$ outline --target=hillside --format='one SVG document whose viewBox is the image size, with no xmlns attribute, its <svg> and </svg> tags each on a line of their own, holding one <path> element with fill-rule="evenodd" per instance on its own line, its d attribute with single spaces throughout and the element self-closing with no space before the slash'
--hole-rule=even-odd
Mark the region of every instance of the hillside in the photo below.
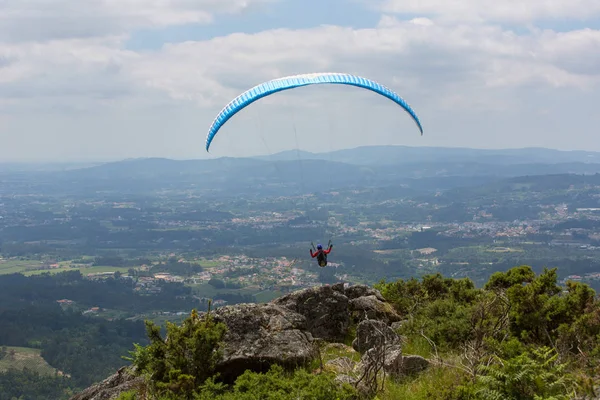
<svg viewBox="0 0 600 400">
<path fill-rule="evenodd" d="M 338 150 L 330 152 L 316 153 L 292 150 L 279 153 L 269 156 L 255 157 L 264 160 L 282 160 L 293 161 L 299 158 L 306 159 L 319 159 L 361 165 L 373 165 L 378 164 L 385 165 L 418 163 L 435 161 L 441 163 L 449 163 L 460 162 L 504 165 L 517 164 L 552 164 L 585 162 L 586 163 L 600 163 L 600 153 L 585 151 L 566 151 L 542 148 L 490 149 L 457 148 L 439 147 L 416 147 L 384 145 L 386 146 L 365 146 L 349 149 Z"/>
<path fill-rule="evenodd" d="M 62 375 L 62 373 L 51 367 L 41 356 L 41 351 L 38 349 L 21 347 L 4 346 L 0 348 L 0 372 L 4 372 L 13 369 L 22 370 L 23 368 L 27 368 L 41 375 L 52 375 L 57 374 Z"/>
<path fill-rule="evenodd" d="M 160 158 L 133 159 L 88 166 L 61 166 L 34 169 L 24 164 L 22 171 L 14 165 L 0 165 L 0 176 L 5 184 L 5 190 L 10 191 L 15 187 L 61 194 L 65 192 L 78 193 L 94 191 L 144 194 L 152 191 L 182 189 L 199 190 L 206 195 L 259 195 L 283 196 L 353 187 L 401 186 L 419 191 L 433 192 L 461 187 L 469 187 L 506 178 L 528 175 L 567 174 L 600 174 L 600 155 L 590 152 L 570 152 L 546 149 L 488 150 L 391 146 L 373 146 L 317 154 L 306 152 L 287 151 L 272 155 L 252 158 L 225 157 L 205 160 L 175 160 Z"/>
<path fill-rule="evenodd" d="M 341 283 L 302 290 L 285 295 L 265 304 L 240 304 L 222 307 L 207 313 L 193 312 L 180 326 L 169 325 L 167 341 L 153 323 L 146 323 L 150 343 L 147 347 L 137 346 L 132 355 L 132 367 L 123 367 L 116 374 L 76 395 L 70 400 L 115 399 L 272 399 L 301 398 L 330 399 L 532 399 L 536 398 L 571 399 L 597 399 L 600 388 L 600 300 L 589 286 L 569 281 L 564 288 L 557 285 L 556 270 L 545 270 L 538 276 L 526 265 L 493 274 L 483 289 L 476 289 L 469 279 L 448 279 L 438 274 L 416 279 L 377 284 L 375 288 L 361 285 L 349 286 Z"/>
</svg>

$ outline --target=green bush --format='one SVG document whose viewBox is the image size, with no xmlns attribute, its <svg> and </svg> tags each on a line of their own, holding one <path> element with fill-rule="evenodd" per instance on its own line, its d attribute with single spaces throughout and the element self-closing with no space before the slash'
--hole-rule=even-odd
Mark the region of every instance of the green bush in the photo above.
<svg viewBox="0 0 600 400">
<path fill-rule="evenodd" d="M 227 327 L 222 323 L 215 323 L 209 311 L 202 319 L 194 309 L 190 315 L 180 327 L 167 321 L 167 341 L 160 334 L 160 327 L 149 321 L 145 322 L 150 343 L 146 348 L 136 344 L 131 358 L 139 373 L 144 373 L 150 377 L 149 382 L 150 388 L 154 393 L 164 396 L 174 395 L 181 399 L 192 399 L 196 389 L 214 374 L 216 364 L 221 355 L 220 350 L 221 342 Z"/>
<path fill-rule="evenodd" d="M 338 385 L 334 380 L 334 375 L 328 373 L 312 374 L 303 369 L 298 369 L 291 373 L 286 373 L 280 365 L 273 365 L 267 373 L 257 373 L 249 371 L 238 377 L 231 391 L 225 392 L 223 386 L 211 382 L 203 388 L 194 400 L 285 400 L 289 399 L 322 400 L 346 400 L 354 399 L 358 393 L 349 385 Z"/>
</svg>

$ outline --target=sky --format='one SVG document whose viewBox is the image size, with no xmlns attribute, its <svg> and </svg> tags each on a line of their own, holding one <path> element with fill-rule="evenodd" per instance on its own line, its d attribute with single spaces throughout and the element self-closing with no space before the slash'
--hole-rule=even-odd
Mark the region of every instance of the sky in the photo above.
<svg viewBox="0 0 600 400">
<path fill-rule="evenodd" d="M 317 152 L 371 145 L 390 145 L 495 148 L 543 147 L 560 149 L 600 151 L 600 9 L 599 0 L 104 0 L 0 0 L 0 162 L 105 161 L 143 157 L 186 159 L 250 156 L 294 149 Z M 397 92 L 414 108 L 424 127 L 423 137 L 407 113 L 383 96 L 351 86 L 315 85 L 271 95 L 242 110 L 221 129 L 207 154 L 204 147 L 208 128 L 219 111 L 234 97 L 259 83 L 284 76 L 312 72 L 346 72 L 373 79 Z"/>
</svg>

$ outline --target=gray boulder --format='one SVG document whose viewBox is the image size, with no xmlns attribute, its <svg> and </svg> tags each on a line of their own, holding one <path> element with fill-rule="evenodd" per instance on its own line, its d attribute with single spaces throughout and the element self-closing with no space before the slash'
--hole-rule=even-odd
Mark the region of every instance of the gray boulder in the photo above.
<svg viewBox="0 0 600 400">
<path fill-rule="evenodd" d="M 307 364 L 316 357 L 316 350 L 313 344 L 313 337 L 305 331 L 306 319 L 301 315 L 275 304 L 239 304 L 220 308 L 214 312 L 215 321 L 227 324 L 228 330 L 224 338 L 223 356 L 217 365 L 217 370 L 226 381 L 231 381 L 248 369 L 256 371 L 266 371 L 274 363 L 290 368 Z"/>
<path fill-rule="evenodd" d="M 402 326 L 408 322 L 408 320 L 402 320 L 400 321 L 399 321 L 391 323 L 390 327 L 395 331 L 398 331 Z"/>
<path fill-rule="evenodd" d="M 350 321 L 348 304 L 349 304 L 348 298 L 340 291 L 343 291 L 343 285 L 315 287 L 294 292 L 274 300 L 271 303 L 295 312 L 305 317 L 306 321 L 306 330 L 311 333 L 313 337 L 323 339 L 329 341 L 343 341 L 348 332 Z"/>
<path fill-rule="evenodd" d="M 358 374 L 362 375 L 368 367 L 375 367 L 370 370 L 379 370 L 379 372 L 384 372 L 384 371 L 390 375 L 397 376 L 402 375 L 402 366 L 403 360 L 401 346 L 397 344 L 383 347 L 375 347 L 371 348 L 363 354 L 360 361 L 355 368 Z M 380 350 L 385 349 L 384 352 Z"/>
<path fill-rule="evenodd" d="M 121 367 L 115 374 L 100 382 L 91 386 L 79 393 L 71 397 L 70 400 L 112 400 L 116 399 L 124 392 L 141 387 L 144 383 L 143 377 L 135 377 L 134 372 L 135 368 Z"/>
<path fill-rule="evenodd" d="M 363 296 L 352 299 L 349 303 L 349 307 L 353 320 L 356 322 L 366 319 L 375 319 L 383 321 L 387 324 L 393 323 L 401 320 L 400 316 L 389 303 L 380 300 L 374 295 L 366 295 L 368 296 Z"/>
<path fill-rule="evenodd" d="M 402 374 L 403 360 L 402 350 L 400 345 L 394 345 L 386 349 L 384 363 L 384 371 L 392 376 L 399 376 Z"/>
<path fill-rule="evenodd" d="M 402 358 L 402 364 L 401 373 L 407 375 L 411 375 L 422 371 L 428 368 L 430 364 L 428 360 L 420 356 L 416 355 L 407 355 Z"/>
<path fill-rule="evenodd" d="M 386 347 L 400 344 L 400 338 L 396 332 L 388 326 L 385 322 L 377 320 L 364 320 L 357 325 L 356 337 L 352 343 L 352 347 L 359 353 L 364 353 L 377 346 L 386 346 Z"/>
<path fill-rule="evenodd" d="M 354 286 L 349 286 L 344 289 L 344 294 L 350 299 L 374 295 L 379 301 L 385 302 L 385 300 L 379 291 L 366 285 L 352 285 Z"/>
<path fill-rule="evenodd" d="M 417 355 L 402 355 L 402 350 L 400 345 L 393 345 L 385 348 L 385 352 L 380 352 L 380 348 L 371 348 L 361 357 L 361 361 L 356 366 L 357 374 L 362 375 L 366 370 L 384 372 L 393 378 L 412 375 L 416 374 L 428 368 L 431 363 L 426 359 Z"/>
</svg>

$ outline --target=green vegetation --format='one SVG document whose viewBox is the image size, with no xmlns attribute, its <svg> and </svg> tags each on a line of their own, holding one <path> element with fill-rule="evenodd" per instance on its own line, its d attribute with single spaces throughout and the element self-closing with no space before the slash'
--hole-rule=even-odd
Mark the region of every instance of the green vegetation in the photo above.
<svg viewBox="0 0 600 400">
<path fill-rule="evenodd" d="M 136 344 L 130 359 L 138 372 L 146 377 L 146 385 L 140 391 L 159 400 L 185 399 L 190 400 L 232 400 L 236 399 L 249 400 L 257 399 L 274 400 L 283 400 L 291 397 L 306 399 L 339 400 L 353 399 L 357 392 L 348 385 L 339 386 L 333 381 L 335 374 L 325 373 L 315 375 L 304 369 L 285 371 L 281 366 L 273 365 L 267 373 L 256 373 L 248 370 L 236 379 L 235 383 L 230 386 L 218 381 L 218 376 L 215 372 L 215 367 L 220 355 L 220 343 L 227 329 L 225 324 L 213 322 L 210 311 L 201 319 L 195 310 L 180 326 L 167 323 L 168 341 L 161 337 L 158 327 L 146 321 L 147 333 L 151 343 L 145 347 Z M 119 400 L 136 400 L 139 390 L 121 394 Z"/>
<path fill-rule="evenodd" d="M 210 311 L 201 319 L 194 309 L 191 316 L 185 320 L 180 327 L 172 323 L 167 322 L 167 342 L 160 334 L 160 328 L 150 322 L 146 322 L 146 329 L 150 344 L 146 347 L 136 344 L 131 359 L 139 372 L 149 374 L 151 378 L 149 387 L 151 391 L 161 397 L 178 396 L 182 398 L 190 399 L 197 392 L 196 388 L 203 383 L 214 374 L 216 363 L 221 355 L 219 349 L 220 343 L 226 331 L 226 326 L 221 323 L 214 323 Z"/>
<path fill-rule="evenodd" d="M 167 180 L 153 175 L 150 169 L 134 182 L 121 180 L 118 173 L 108 181 L 98 168 L 75 172 L 72 180 L 51 175 L 18 174 L 9 198 L 4 196 L 0 237 L 0 275 L 21 272 L 27 275 L 77 270 L 87 273 L 139 271 L 142 264 L 149 267 L 148 275 L 165 271 L 183 279 L 197 276 L 200 271 L 209 271 L 232 288 L 249 284 L 243 278 L 258 272 L 256 281 L 265 283 L 250 294 L 264 290 L 285 291 L 280 272 L 274 273 L 270 265 L 233 264 L 223 271 L 218 256 L 285 257 L 299 260 L 296 267 L 318 274 L 317 279 L 302 281 L 304 286 L 346 279 L 355 282 L 375 283 L 381 279 L 409 278 L 437 272 L 454 277 L 468 276 L 480 287 L 493 272 L 524 264 L 531 265 L 537 273 L 545 266 L 558 267 L 561 280 L 575 274 L 596 289 L 600 289 L 600 279 L 594 273 L 600 272 L 600 223 L 595 212 L 600 175 L 535 175 L 502 179 L 485 176 L 472 177 L 473 169 L 451 163 L 443 168 L 458 168 L 458 175 L 416 179 L 403 175 L 404 168 L 389 170 L 363 189 L 351 180 L 334 189 L 328 184 L 324 192 L 316 185 L 309 196 L 298 197 L 295 179 L 281 186 L 275 182 L 273 190 L 258 184 L 247 194 L 248 183 L 223 187 L 223 179 L 213 182 L 216 186 L 212 190 L 203 173 L 203 186 L 191 183 L 186 165 L 173 163 Z M 337 264 L 335 276 L 320 273 L 306 255 L 310 240 L 325 240 L 333 237 L 336 246 L 329 261 Z M 550 173 L 555 167 L 540 164 L 533 169 L 536 174 Z M 87 175 L 85 189 L 78 186 L 79 174 Z M 233 174 L 229 178 L 253 181 L 252 176 Z M 524 165 L 507 176 L 520 173 L 531 167 Z M 435 248 L 433 253 L 422 254 L 416 249 Z M 127 170 L 132 166 L 115 164 L 114 168 Z"/>
<path fill-rule="evenodd" d="M 321 350 L 321 358 L 310 366 L 288 371 L 275 365 L 266 373 L 247 371 L 231 385 L 221 382 L 214 368 L 220 349 L 220 341 L 226 330 L 225 326 L 212 322 L 210 311 L 201 319 L 195 311 L 179 326 L 168 324 L 169 339 L 166 343 L 154 325 L 147 322 L 147 330 L 151 344 L 145 347 L 137 345 L 132 357 L 133 363 L 146 378 L 146 393 L 153 393 L 160 400 L 187 399 L 277 399 L 300 398 L 323 399 L 436 399 L 457 400 L 506 399 L 510 400 L 569 399 L 575 396 L 596 396 L 599 390 L 600 354 L 600 300 L 592 289 L 583 283 L 568 282 L 565 287 L 558 286 L 556 269 L 547 269 L 538 275 L 528 266 L 519 266 L 504 272 L 495 273 L 483 288 L 476 288 L 471 280 L 445 278 L 440 274 L 428 275 L 420 279 L 400 280 L 376 285 L 406 321 L 398 328 L 403 340 L 403 354 L 419 353 L 430 360 L 430 368 L 416 375 L 403 375 L 393 379 L 388 377 L 379 393 L 369 393 L 351 385 L 334 382 L 336 367 L 316 368 L 337 357 L 347 357 L 357 362 L 359 354 L 341 344 L 326 344 Z M 121 400 L 137 398 L 135 390 L 122 396 Z"/>
<path fill-rule="evenodd" d="M 600 290 L 599 165 L 591 164 L 550 165 L 528 153 L 518 166 L 514 162 L 486 164 L 485 158 L 471 154 L 468 163 L 458 157 L 425 165 L 402 164 L 406 157 L 375 157 L 372 164 L 357 153 L 346 160 L 364 159 L 366 169 L 337 163 L 335 176 L 321 173 L 332 165 L 322 161 L 311 162 L 310 185 L 300 187 L 296 161 L 278 163 L 279 173 L 273 174 L 271 161 L 250 171 L 244 161 L 230 159 L 222 165 L 175 161 L 167 166 L 156 160 L 142 160 L 58 173 L 1 171 L 0 218 L 0 346 L 18 347 L 18 357 L 32 356 L 26 363 L 4 358 L 0 363 L 0 392 L 18 398 L 61 399 L 115 372 L 133 343 L 147 344 L 142 320 L 151 320 L 164 331 L 167 321 L 183 324 L 190 309 L 206 310 L 208 298 L 217 304 L 266 301 L 295 289 L 340 281 L 372 284 L 386 280 L 378 286 L 406 319 L 401 328 L 404 354 L 418 354 L 432 361 L 432 368 L 416 376 L 388 381 L 378 399 L 473 398 L 480 397 L 527 398 L 534 392 L 543 397 L 591 393 L 595 383 L 584 378 L 598 376 L 598 301 L 590 288 Z M 329 372 L 273 370 L 264 374 L 246 373 L 246 382 L 264 382 L 273 397 L 279 392 L 312 393 L 310 387 L 326 392 L 334 385 Z M 325 242 L 330 237 L 335 241 L 329 268 L 321 269 L 307 256 L 310 240 Z M 239 398 L 254 396 L 244 385 L 219 388 L 217 379 L 196 394 Z M 574 171 L 589 175 L 554 174 L 561 171 Z M 344 343 L 352 342 L 354 326 Z M 410 162 L 422 160 L 413 154 Z"/>
<path fill-rule="evenodd" d="M 483 289 L 476 289 L 469 279 L 458 280 L 445 278 L 439 274 L 426 276 L 420 281 L 413 279 L 379 284 L 382 293 L 407 320 L 399 330 L 407 342 L 403 353 L 413 350 L 429 357 L 437 365 L 421 376 L 391 383 L 388 387 L 390 398 L 398 397 L 410 399 L 432 398 L 447 399 L 536 399 L 540 398 L 567 399 L 575 395 L 596 395 L 600 382 L 591 380 L 600 373 L 600 301 L 591 288 L 583 283 L 567 282 L 566 287 L 558 286 L 556 269 L 546 269 L 537 276 L 528 265 L 493 274 Z"/>
<path fill-rule="evenodd" d="M 36 400 L 47 400 L 51 399 L 56 400 L 68 399 L 73 395 L 72 382 L 67 378 L 56 375 L 47 375 L 25 368 L 23 369 L 10 369 L 4 372 L 0 372 L 0 399 L 5 400 L 19 399 Z"/>
<path fill-rule="evenodd" d="M 58 371 L 47 363 L 41 356 L 41 350 L 33 348 L 6 346 L 0 347 L 0 372 L 5 372 L 11 369 L 21 370 L 26 368 L 41 375 L 55 375 Z"/>
<path fill-rule="evenodd" d="M 39 268 L 41 263 L 38 261 L 5 260 L 0 260 L 0 275 L 6 274 L 10 274 L 22 272 L 35 268 Z"/>
</svg>

